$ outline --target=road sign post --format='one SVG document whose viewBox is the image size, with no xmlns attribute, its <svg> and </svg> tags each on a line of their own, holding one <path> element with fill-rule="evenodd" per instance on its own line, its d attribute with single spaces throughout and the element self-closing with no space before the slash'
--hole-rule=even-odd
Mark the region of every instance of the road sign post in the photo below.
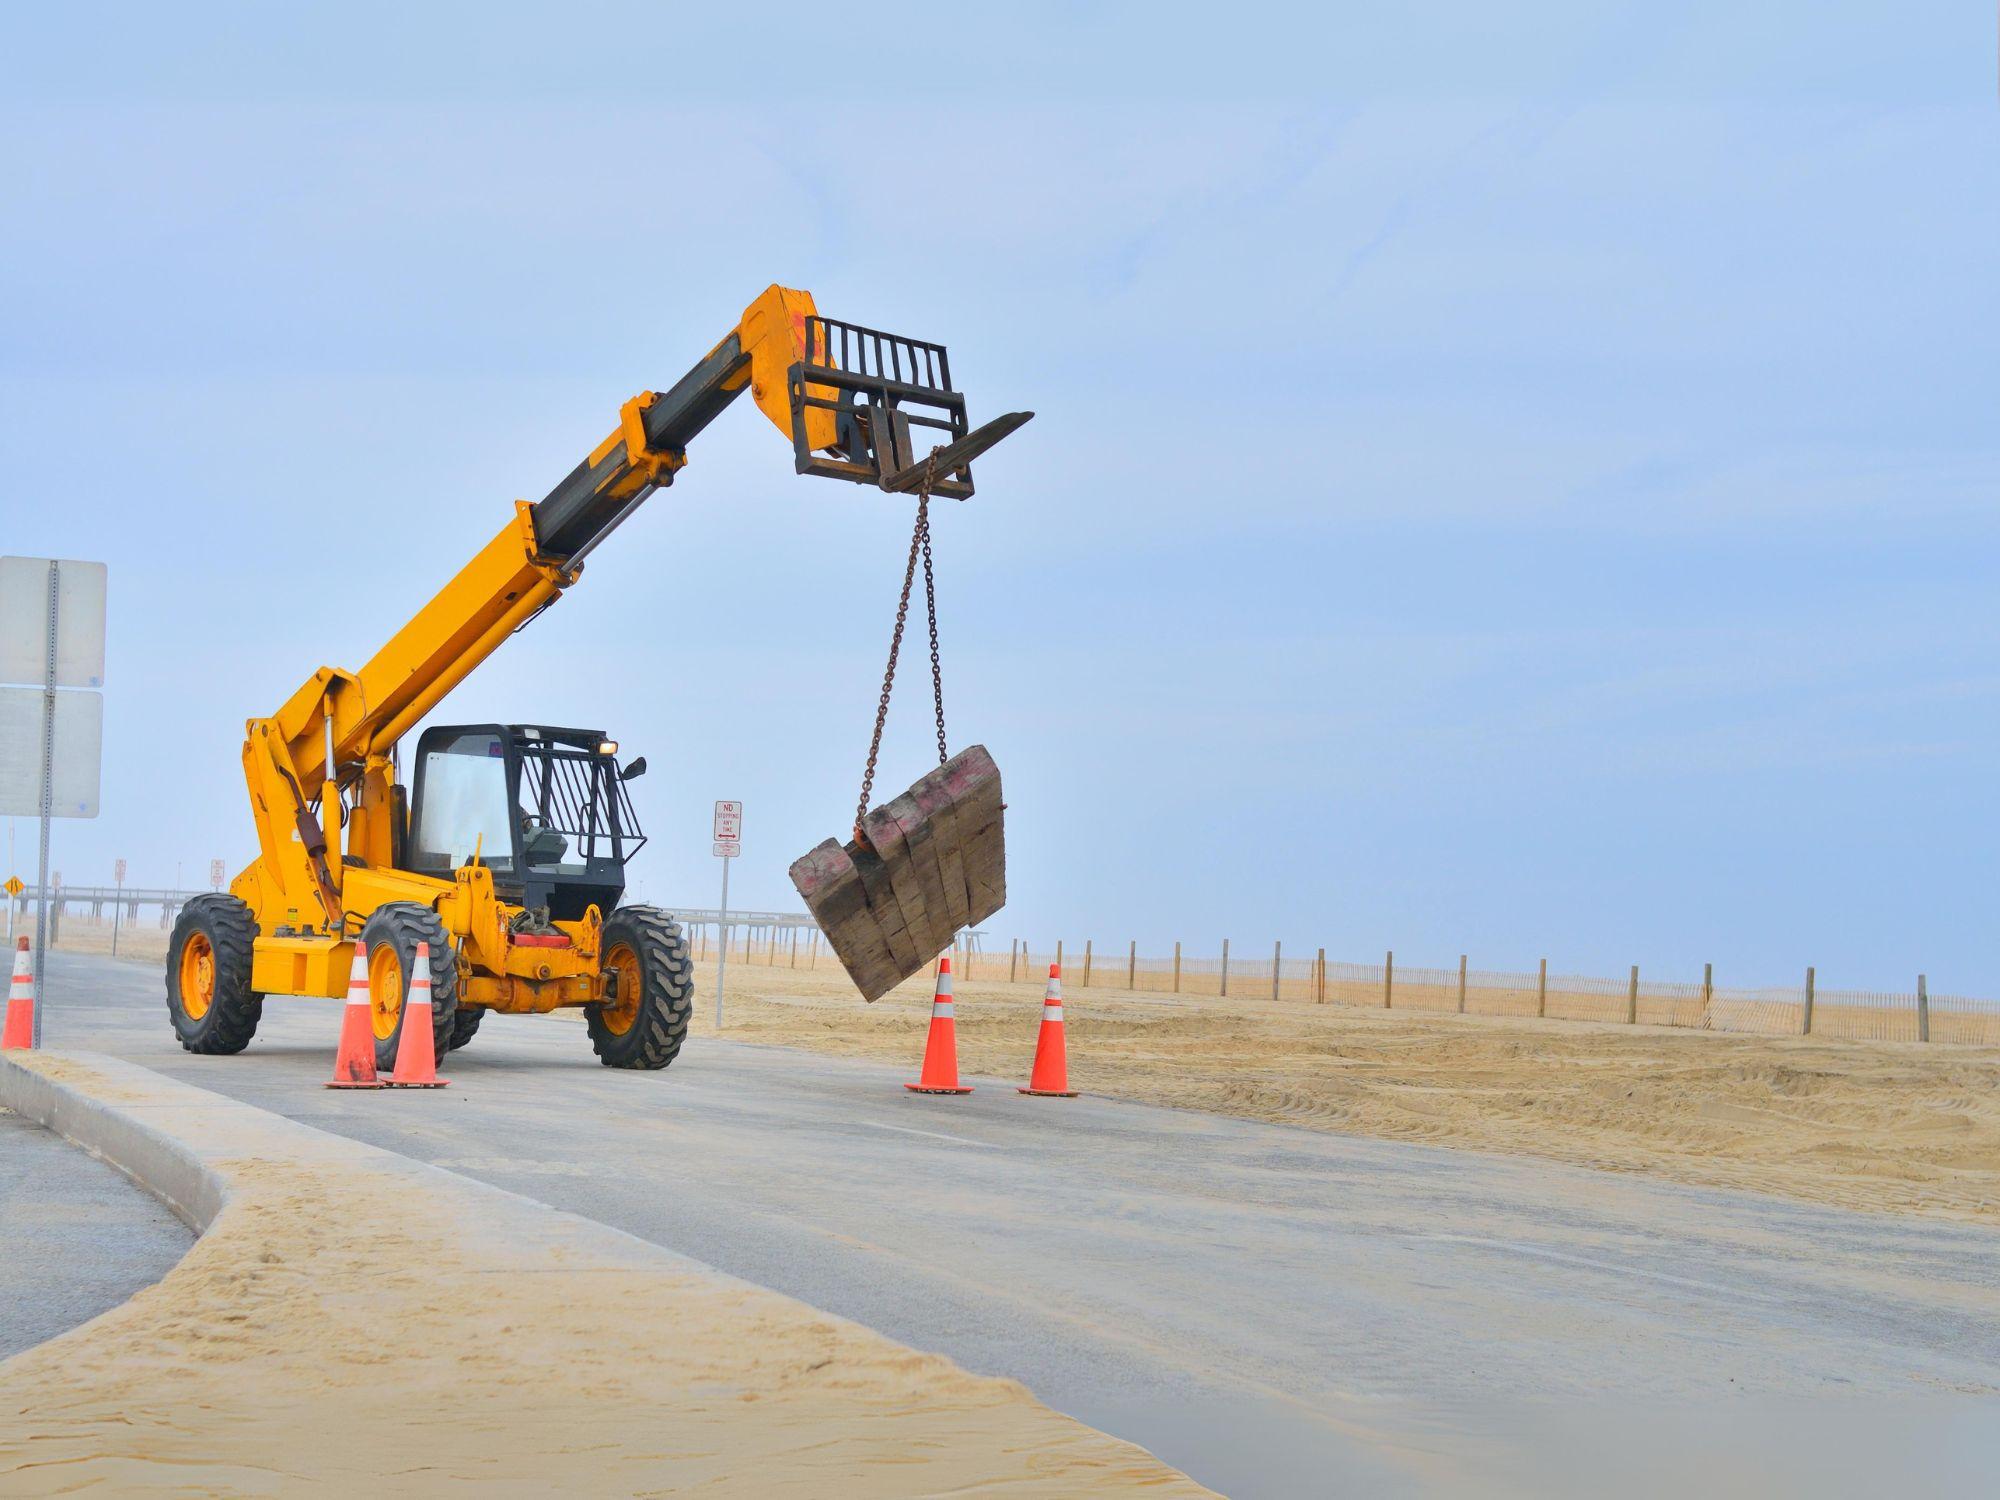
<svg viewBox="0 0 2000 1500">
<path fill-rule="evenodd" d="M 49 933 L 48 911 L 50 823 L 53 816 L 94 817 L 97 811 L 102 728 L 104 661 L 106 573 L 104 564 L 42 558 L 0 557 L 0 682 L 35 685 L 0 689 L 0 812 L 37 815 L 40 825 L 34 970 L 36 995 L 32 1046 L 40 1047 L 47 1001 L 45 951 Z M 33 782 L 19 773 L 31 763 L 39 769 Z M 59 767 L 56 752 L 60 741 L 63 752 Z"/>
<path fill-rule="evenodd" d="M 722 860 L 722 883 L 718 916 L 719 946 L 716 1003 L 716 1027 L 719 1032 L 724 1025 L 724 992 L 730 930 L 727 923 L 730 862 L 739 855 L 743 807 L 740 801 L 717 800 L 714 805 L 712 854 Z"/>
<path fill-rule="evenodd" d="M 47 896 L 52 790 L 54 727 L 56 704 L 56 666 L 60 589 L 60 566 L 51 560 L 47 569 L 47 599 L 43 729 L 41 741 L 39 804 L 40 831 L 39 836 L 37 924 L 34 959 L 36 1005 L 33 1014 L 32 1046 L 38 1051 L 42 1044 L 42 1014 L 45 1007 L 45 954 L 47 926 Z"/>
<path fill-rule="evenodd" d="M 220 891 L 223 885 L 224 875 L 224 862 L 220 858 L 211 860 L 209 871 L 210 886 L 213 891 Z"/>
<path fill-rule="evenodd" d="M 114 903 L 113 930 L 111 941 L 111 955 L 114 959 L 117 955 L 118 941 L 123 906 L 122 889 L 127 871 L 127 860 L 119 857 L 115 862 L 115 885 L 117 889 L 117 898 Z"/>
</svg>

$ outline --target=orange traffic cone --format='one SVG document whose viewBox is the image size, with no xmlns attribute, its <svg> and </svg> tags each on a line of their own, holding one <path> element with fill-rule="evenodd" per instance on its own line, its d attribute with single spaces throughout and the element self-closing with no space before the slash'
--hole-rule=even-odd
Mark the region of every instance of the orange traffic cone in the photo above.
<svg viewBox="0 0 2000 1500">
<path fill-rule="evenodd" d="M 1051 963 L 1030 1083 L 1016 1091 L 1027 1095 L 1053 1097 L 1076 1097 L 1076 1092 L 1068 1088 L 1066 1060 L 1066 1049 L 1060 966 Z"/>
<path fill-rule="evenodd" d="M 952 962 L 948 955 L 939 959 L 931 1023 L 919 1082 L 904 1084 L 905 1088 L 913 1092 L 948 1095 L 969 1094 L 973 1089 L 958 1083 L 953 995 Z"/>
<path fill-rule="evenodd" d="M 436 1074 L 429 950 L 428 942 L 419 942 L 406 991 L 401 1028 L 394 1069 L 385 1081 L 389 1087 L 439 1088 L 448 1084 Z"/>
<path fill-rule="evenodd" d="M 4 1029 L 0 1029 L 0 1050 L 24 1050 L 33 1048 L 34 992 L 28 937 L 23 936 L 18 939 L 4 1021 Z"/>
<path fill-rule="evenodd" d="M 347 1001 L 343 1008 L 343 1017 L 333 1077 L 325 1086 L 340 1089 L 374 1089 L 382 1086 L 377 1076 L 366 946 L 358 939 L 354 945 Z"/>
</svg>

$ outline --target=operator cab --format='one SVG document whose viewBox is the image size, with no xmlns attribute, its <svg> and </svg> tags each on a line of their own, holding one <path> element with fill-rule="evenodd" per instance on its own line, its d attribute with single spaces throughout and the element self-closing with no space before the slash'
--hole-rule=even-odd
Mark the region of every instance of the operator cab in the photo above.
<svg viewBox="0 0 2000 1500">
<path fill-rule="evenodd" d="M 416 873 L 448 880 L 475 856 L 492 871 L 496 893 L 507 902 L 531 909 L 546 907 L 552 919 L 578 921 L 592 903 L 607 915 L 618 905 L 625 888 L 624 866 L 645 841 L 624 784 L 646 771 L 643 756 L 620 768 L 616 742 L 593 730 L 492 724 L 432 727 L 419 737 L 403 866 Z"/>
</svg>

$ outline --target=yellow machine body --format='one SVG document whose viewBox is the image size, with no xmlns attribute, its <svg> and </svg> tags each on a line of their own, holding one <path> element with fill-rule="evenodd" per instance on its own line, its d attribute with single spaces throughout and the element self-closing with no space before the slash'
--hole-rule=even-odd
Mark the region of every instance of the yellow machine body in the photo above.
<svg viewBox="0 0 2000 1500">
<path fill-rule="evenodd" d="M 252 985 L 259 993 L 338 996 L 346 992 L 355 938 L 371 913 L 388 902 L 417 902 L 438 912 L 456 947 L 460 1005 L 534 1013 L 605 1000 L 600 938 L 604 914 L 592 905 L 580 920 L 553 923 L 571 940 L 566 947 L 515 944 L 509 926 L 520 910 L 497 897 L 491 871 L 475 860 L 448 881 L 398 868 L 406 815 L 394 751 L 401 738 L 516 630 L 555 600 L 582 575 L 581 555 L 686 462 L 675 436 L 692 433 L 745 388 L 782 433 L 795 435 L 787 376 L 803 357 L 806 320 L 816 315 L 810 293 L 773 286 L 752 303 L 734 329 L 675 390 L 686 414 L 661 437 L 662 395 L 646 391 L 625 404 L 618 426 L 541 508 L 521 500 L 501 530 L 360 669 L 321 667 L 270 716 L 247 721 L 242 759 L 260 852 L 228 887 L 256 916 Z M 811 448 L 834 443 L 834 414 L 817 407 L 796 413 Z M 560 551 L 550 551 L 550 530 L 568 515 L 578 517 Z"/>
</svg>

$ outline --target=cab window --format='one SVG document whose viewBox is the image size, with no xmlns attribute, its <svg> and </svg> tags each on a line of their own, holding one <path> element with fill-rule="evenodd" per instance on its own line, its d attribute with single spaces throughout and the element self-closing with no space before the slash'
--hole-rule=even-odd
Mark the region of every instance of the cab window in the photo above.
<svg viewBox="0 0 2000 1500">
<path fill-rule="evenodd" d="M 423 754 L 419 770 L 419 805 L 410 844 L 410 867 L 420 873 L 447 876 L 478 852 L 482 862 L 503 873 L 512 871 L 514 838 L 504 741 L 491 731 L 470 731 L 430 746 Z"/>
</svg>

